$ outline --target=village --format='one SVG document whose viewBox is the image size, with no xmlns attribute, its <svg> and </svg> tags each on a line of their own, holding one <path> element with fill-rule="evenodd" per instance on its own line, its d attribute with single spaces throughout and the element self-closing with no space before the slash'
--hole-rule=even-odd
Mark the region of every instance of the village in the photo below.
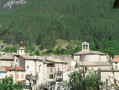
<svg viewBox="0 0 119 90">
<path fill-rule="evenodd" d="M 117 80 L 119 80 L 118 73 L 119 75 L 119 55 L 115 55 L 114 58 L 110 57 L 108 54 L 97 51 L 91 51 L 88 42 L 83 42 L 82 45 L 82 51 L 76 52 L 72 58 L 71 55 L 59 55 L 41 56 L 29 56 L 29 54 L 27 53 L 25 53 L 25 49 L 22 43 L 20 47 L 17 52 L 18 53 L 9 53 L 0 56 L 0 79 L 7 77 L 5 76 L 12 77 L 13 77 L 14 82 L 18 82 L 18 81 L 22 82 L 22 85 L 24 85 L 24 90 L 29 90 L 29 86 L 30 84 L 33 90 L 37 90 L 39 88 L 48 88 L 53 87 L 55 88 L 51 90 L 58 90 L 57 88 L 59 84 L 60 84 L 63 82 L 68 82 L 69 80 L 69 79 L 68 75 L 71 73 L 80 69 L 87 70 L 93 69 L 99 71 L 100 80 L 105 82 L 108 76 L 112 77 L 113 75 L 111 69 L 113 66 L 114 70 L 114 75 Z M 113 82 L 113 78 L 111 81 Z M 62 90 L 61 88 L 60 90 Z"/>
</svg>

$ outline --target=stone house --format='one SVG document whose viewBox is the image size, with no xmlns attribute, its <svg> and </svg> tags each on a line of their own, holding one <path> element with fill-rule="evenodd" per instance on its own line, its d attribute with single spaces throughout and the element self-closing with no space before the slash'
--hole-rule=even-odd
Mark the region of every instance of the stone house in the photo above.
<svg viewBox="0 0 119 90">
<path fill-rule="evenodd" d="M 6 75 L 10 77 L 13 76 L 14 82 L 21 81 L 26 81 L 27 84 L 28 81 L 24 78 L 28 75 L 32 75 L 35 78 L 36 82 L 36 84 L 37 86 L 45 83 L 49 83 L 57 80 L 63 80 L 62 74 L 67 71 L 67 63 L 59 59 L 49 57 L 45 57 L 37 56 L 39 57 L 26 55 L 25 51 L 25 47 L 24 49 L 22 45 L 18 50 L 16 54 L 10 55 L 8 55 L 0 56 L 0 65 L 2 68 L 0 72 L 1 78 L 4 78 Z"/>
<path fill-rule="evenodd" d="M 108 54 L 97 51 L 91 51 L 89 48 L 89 43 L 87 42 L 83 42 L 82 45 L 82 51 L 80 51 L 74 54 L 74 60 L 76 60 L 80 67 L 85 67 L 86 70 L 87 68 L 90 69 L 92 68 L 97 70 L 99 67 L 106 68 L 110 67 L 111 65 L 110 61 L 111 61 Z"/>
<path fill-rule="evenodd" d="M 20 81 L 25 80 L 25 70 L 23 68 L 16 66 L 15 67 L 11 66 L 1 66 L 0 69 L 0 79 L 5 78 L 5 76 L 9 77 L 13 77 L 13 81 L 16 82 Z"/>
<path fill-rule="evenodd" d="M 117 69 L 119 68 L 119 55 L 115 55 L 112 61 L 113 66 L 116 70 Z"/>
</svg>

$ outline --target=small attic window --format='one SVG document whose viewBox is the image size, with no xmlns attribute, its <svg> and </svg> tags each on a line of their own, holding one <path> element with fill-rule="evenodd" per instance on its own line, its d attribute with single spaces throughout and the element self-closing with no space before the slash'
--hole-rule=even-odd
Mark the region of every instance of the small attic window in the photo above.
<svg viewBox="0 0 119 90">
<path fill-rule="evenodd" d="M 114 63 L 117 64 L 117 62 Z"/>
<path fill-rule="evenodd" d="M 16 62 L 18 62 L 18 59 L 16 59 Z"/>
</svg>

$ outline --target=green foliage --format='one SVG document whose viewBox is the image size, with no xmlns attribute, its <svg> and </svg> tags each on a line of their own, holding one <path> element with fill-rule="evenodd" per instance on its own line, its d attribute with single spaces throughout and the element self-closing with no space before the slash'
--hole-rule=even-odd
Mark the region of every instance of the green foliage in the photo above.
<svg viewBox="0 0 119 90">
<path fill-rule="evenodd" d="M 15 47 L 5 47 L 3 51 L 6 52 L 17 52 L 17 48 Z"/>
<path fill-rule="evenodd" d="M 32 45 L 30 45 L 29 48 L 29 50 L 33 52 L 34 50 L 35 52 L 35 47 Z"/>
<path fill-rule="evenodd" d="M 103 85 L 103 83 L 99 81 L 98 80 L 98 75 L 96 71 L 92 70 L 84 71 L 79 71 L 81 70 L 77 71 L 76 71 L 70 74 L 69 75 L 70 80 L 67 84 L 68 87 L 71 87 L 71 90 L 80 90 L 78 89 L 83 90 L 98 90 L 99 86 L 102 85 Z"/>
<path fill-rule="evenodd" d="M 37 50 L 33 53 L 38 56 L 40 55 L 40 54 L 39 50 Z"/>
<path fill-rule="evenodd" d="M 14 84 L 13 79 L 13 77 L 7 77 L 6 75 L 6 77 L 0 80 L 0 90 L 22 90 L 23 88 L 21 83 L 19 82 L 18 82 Z"/>
<path fill-rule="evenodd" d="M 6 43 L 18 43 L 22 40 L 23 41 L 25 45 L 31 45 L 32 43 L 36 43 L 36 44 L 41 46 L 40 48 L 41 50 L 46 48 L 49 46 L 55 46 L 55 40 L 59 39 L 68 40 L 66 41 L 72 40 L 87 41 L 91 42 L 91 46 L 90 44 L 92 50 L 99 50 L 105 52 L 105 51 L 111 55 L 116 54 L 118 54 L 118 46 L 114 47 L 115 46 L 111 46 L 111 48 L 114 48 L 114 53 L 104 48 L 102 49 L 103 40 L 107 41 L 112 40 L 110 41 L 116 40 L 118 44 L 119 40 L 119 29 L 119 20 L 118 22 L 119 16 L 119 8 L 118 10 L 114 10 L 112 9 L 113 1 L 111 0 L 91 0 L 93 1 L 87 0 L 83 1 L 83 0 L 42 0 L 28 0 L 28 1 L 25 5 L 21 5 L 17 7 L 13 5 L 14 9 L 3 9 L 2 6 L 5 2 L 5 0 L 1 0 L 0 5 L 0 16 L 1 20 L 0 23 L 3 23 L 2 28 L 1 26 L 0 32 L 1 32 L 8 27 L 12 20 L 14 20 L 14 27 L 7 33 L 1 38 Z M 67 49 L 69 50 L 56 51 L 56 53 L 74 54 L 72 53 L 74 53 L 72 49 Z M 29 46 L 31 51 L 35 51 L 33 47 Z M 111 44 L 114 45 L 114 42 Z M 71 51 L 71 53 L 68 52 Z"/>
<path fill-rule="evenodd" d="M 30 56 L 34 56 L 34 53 L 30 51 L 29 54 Z"/>
</svg>

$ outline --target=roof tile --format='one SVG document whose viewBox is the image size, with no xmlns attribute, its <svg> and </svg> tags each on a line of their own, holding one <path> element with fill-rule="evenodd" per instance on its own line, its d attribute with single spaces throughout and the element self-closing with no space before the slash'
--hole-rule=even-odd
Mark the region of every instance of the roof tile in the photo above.
<svg viewBox="0 0 119 90">
<path fill-rule="evenodd" d="M 17 70 L 23 71 L 26 70 L 21 67 L 13 67 L 13 68 L 10 66 L 4 66 L 4 69 L 8 71 L 11 70 L 9 71 L 14 70 L 12 71 Z"/>
</svg>

